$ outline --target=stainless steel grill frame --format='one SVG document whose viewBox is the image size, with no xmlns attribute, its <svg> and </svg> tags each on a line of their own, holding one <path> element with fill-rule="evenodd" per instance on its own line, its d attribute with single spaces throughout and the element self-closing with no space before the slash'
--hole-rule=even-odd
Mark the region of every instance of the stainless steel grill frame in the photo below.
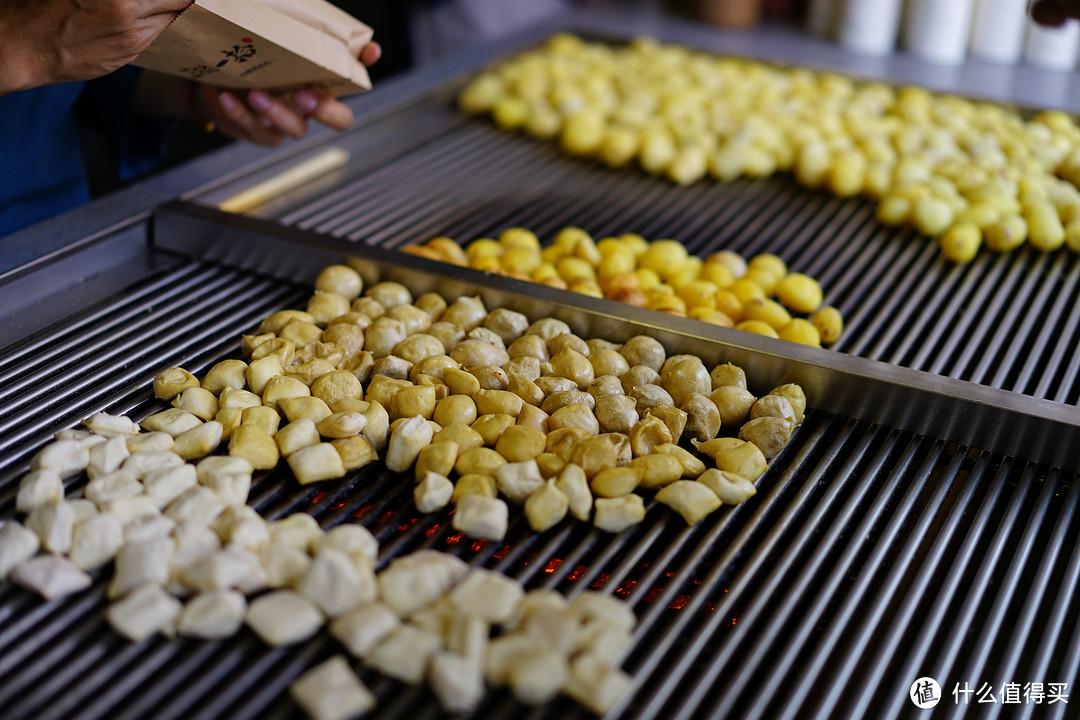
<svg viewBox="0 0 1080 720">
<path fill-rule="evenodd" d="M 150 379 L 160 368 L 179 363 L 197 372 L 238 351 L 237 338 L 273 310 L 302 303 L 308 291 L 302 272 L 354 244 L 394 247 L 445 232 L 463 240 L 522 224 L 545 234 L 572 223 L 600 234 L 625 231 L 684 239 L 695 253 L 726 246 L 748 254 L 772 250 L 818 278 L 848 318 L 848 331 L 834 352 L 800 349 L 719 329 L 699 338 L 703 326 L 468 273 L 451 280 L 537 307 L 553 307 L 615 332 L 625 316 L 666 338 L 744 362 L 762 387 L 786 377 L 808 382 L 815 408 L 747 504 L 722 510 L 695 528 L 681 527 L 665 509 L 651 505 L 644 524 L 615 539 L 569 522 L 537 537 L 517 517 L 505 543 L 468 542 L 448 527 L 445 516 L 416 516 L 409 484 L 377 464 L 331 487 L 300 488 L 281 468 L 258 478 L 250 501 L 267 518 L 308 510 L 325 526 L 360 521 L 378 535 L 386 558 L 424 547 L 440 548 L 538 586 L 574 593 L 591 586 L 628 598 L 639 618 L 635 649 L 624 664 L 639 685 L 621 717 L 890 718 L 921 715 L 907 698 L 909 684 L 923 674 L 939 679 L 946 695 L 938 714 L 965 717 L 1070 717 L 1069 705 L 953 706 L 953 683 L 1072 682 L 1080 675 L 1080 528 L 1074 453 L 1077 418 L 1077 259 L 1024 252 L 951 268 L 919 237 L 875 226 L 868 204 L 803 191 L 784 179 L 677 188 L 643 175 L 610 171 L 455 116 L 452 83 L 415 95 L 344 136 L 304 144 L 194 195 L 209 204 L 332 143 L 350 148 L 355 161 L 343 172 L 269 204 L 259 214 L 295 228 L 228 218 L 198 207 L 165 208 L 155 228 L 139 216 L 0 283 L 5 308 L 0 366 L 0 519 L 12 515 L 17 482 L 33 452 L 54 432 L 99 409 L 142 416 L 161 406 L 149 394 Z M 0 584 L 0 718 L 232 718 L 296 716 L 284 689 L 299 673 L 337 650 L 325 633 L 300 647 L 268 650 L 247 632 L 227 643 L 155 639 L 131 646 L 106 628 L 102 572 L 92 591 L 47 604 L 8 584 Z M 440 717 L 431 695 L 360 670 L 381 701 L 374 717 Z M 568 700 L 531 710 L 493 692 L 476 717 L 586 717 Z M 243 249 L 253 241 L 275 250 L 259 265 Z M 28 288 L 37 302 L 6 304 L 12 290 Z M 85 279 L 75 298 L 47 289 Z M 413 260 L 404 274 L 424 278 L 431 265 Z M 379 248 L 355 248 L 382 262 L 396 262 Z M 289 262 L 277 250 L 302 243 Z"/>
</svg>

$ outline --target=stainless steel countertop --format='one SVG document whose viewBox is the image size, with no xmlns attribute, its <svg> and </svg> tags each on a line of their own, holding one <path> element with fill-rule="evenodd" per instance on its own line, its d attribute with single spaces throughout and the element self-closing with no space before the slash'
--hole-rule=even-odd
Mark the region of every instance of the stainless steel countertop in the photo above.
<svg viewBox="0 0 1080 720">
<path fill-rule="evenodd" d="M 365 125 L 422 91 L 436 87 L 553 32 L 566 30 L 611 37 L 651 36 L 725 54 L 843 72 L 860 78 L 921 85 L 935 90 L 1034 108 L 1057 108 L 1080 114 L 1080 74 L 1047 71 L 1029 66 L 1003 66 L 973 60 L 952 68 L 923 63 L 902 52 L 879 58 L 856 55 L 793 27 L 765 25 L 749 31 L 725 30 L 689 21 L 658 10 L 654 1 L 612 6 L 602 5 L 571 10 L 554 21 L 499 43 L 468 50 L 436 66 L 416 70 L 382 83 L 369 93 L 348 99 L 357 117 L 352 133 L 363 133 Z M 319 127 L 305 138 L 274 149 L 237 143 L 208 154 L 0 240 L 0 284 L 72 248 L 134 226 L 144 225 L 152 209 L 169 201 L 201 194 L 324 142 L 332 131 Z"/>
</svg>

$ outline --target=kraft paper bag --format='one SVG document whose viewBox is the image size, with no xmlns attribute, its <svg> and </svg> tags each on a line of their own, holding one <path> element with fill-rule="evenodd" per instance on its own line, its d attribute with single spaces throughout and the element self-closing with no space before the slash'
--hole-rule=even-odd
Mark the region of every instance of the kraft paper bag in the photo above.
<svg viewBox="0 0 1080 720">
<path fill-rule="evenodd" d="M 358 59 L 361 50 L 372 38 L 374 31 L 348 14 L 321 0 L 196 0 L 133 63 L 147 69 L 231 89 L 262 89 L 288 93 L 303 88 L 315 88 L 330 96 L 336 97 L 371 89 L 371 83 L 365 68 Z"/>
</svg>

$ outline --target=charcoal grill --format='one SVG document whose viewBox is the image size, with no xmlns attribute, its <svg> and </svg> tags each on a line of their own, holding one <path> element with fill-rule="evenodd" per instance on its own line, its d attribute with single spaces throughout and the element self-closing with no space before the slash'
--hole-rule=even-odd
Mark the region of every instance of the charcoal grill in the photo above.
<svg viewBox="0 0 1080 720">
<path fill-rule="evenodd" d="M 50 434 L 98 410 L 144 416 L 161 407 L 148 390 L 157 370 L 178 363 L 196 372 L 239 352 L 238 338 L 272 311 L 304 303 L 313 269 L 349 253 L 366 256 L 380 272 L 431 287 L 477 290 L 496 303 L 559 315 L 594 334 L 617 337 L 644 326 L 673 346 L 744 364 L 759 390 L 789 379 L 807 384 L 813 410 L 749 500 L 688 529 L 663 508 L 651 505 L 644 523 L 615 538 L 569 522 L 535 536 L 517 516 L 504 543 L 472 541 L 451 530 L 444 515 L 419 516 L 411 503 L 411 483 L 376 464 L 339 482 L 301 488 L 281 469 L 257 477 L 251 501 L 268 519 L 307 510 L 325 526 L 361 521 L 381 540 L 384 559 L 429 546 L 568 595 L 594 587 L 627 599 L 639 617 L 635 648 L 624 664 L 639 686 L 619 715 L 629 718 L 781 718 L 922 717 L 907 696 L 916 677 L 935 677 L 946 695 L 932 717 L 1070 717 L 1070 704 L 953 705 L 953 684 L 1070 683 L 1080 676 L 1080 525 L 1075 452 L 1079 424 L 1077 257 L 1022 252 L 953 268 L 920 237 L 875 225 L 869 204 L 804 191 L 783 178 L 675 188 L 655 179 L 560 157 L 552 148 L 458 118 L 450 105 L 455 83 L 448 81 L 365 121 L 357 131 L 296 147 L 177 204 L 119 224 L 4 279 L 4 346 L 0 351 L 0 518 L 12 515 L 18 477 Z M 299 647 L 269 650 L 246 631 L 228 642 L 153 639 L 133 646 L 111 632 L 104 620 L 104 576 L 91 590 L 50 604 L 6 584 L 0 585 L 0 718 L 270 718 L 298 716 L 285 688 L 304 670 L 338 650 L 325 632 Z M 573 223 L 600 235 L 627 231 L 681 238 L 696 254 L 726 247 L 747 254 L 778 252 L 796 269 L 816 275 L 849 324 L 834 350 L 809 349 L 465 270 L 453 270 L 387 250 L 443 233 L 465 240 L 523 224 L 544 236 Z M 355 158 L 346 169 L 260 207 L 256 219 L 226 216 L 206 207 L 328 145 L 345 147 Z M 360 671 L 379 699 L 376 718 L 440 718 L 431 694 Z M 532 710 L 492 692 L 475 717 L 588 717 L 569 700 Z"/>
</svg>

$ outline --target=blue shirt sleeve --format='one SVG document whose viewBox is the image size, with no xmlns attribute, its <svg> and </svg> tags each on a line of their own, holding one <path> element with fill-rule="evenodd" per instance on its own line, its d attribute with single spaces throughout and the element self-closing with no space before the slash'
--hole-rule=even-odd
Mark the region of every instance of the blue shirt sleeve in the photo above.
<svg viewBox="0 0 1080 720">
<path fill-rule="evenodd" d="M 165 155 L 167 138 L 179 123 L 179 119 L 164 117 L 149 117 L 132 115 L 131 110 L 135 89 L 143 70 L 132 66 L 127 66 L 111 74 L 87 83 L 79 100 L 79 104 L 87 121 L 93 122 L 101 133 L 111 141 L 116 152 L 118 181 L 129 182 L 153 169 Z"/>
<path fill-rule="evenodd" d="M 82 107 L 79 115 L 97 126 L 109 139 L 116 157 L 118 179 L 123 182 L 132 180 L 152 169 L 164 155 L 167 136 L 177 123 L 175 119 L 132 117 L 131 110 L 135 87 L 141 74 L 140 69 L 129 67 L 90 82 L 57 84 L 0 96 L 0 237 L 85 203 L 90 199 L 75 103 Z"/>
</svg>

